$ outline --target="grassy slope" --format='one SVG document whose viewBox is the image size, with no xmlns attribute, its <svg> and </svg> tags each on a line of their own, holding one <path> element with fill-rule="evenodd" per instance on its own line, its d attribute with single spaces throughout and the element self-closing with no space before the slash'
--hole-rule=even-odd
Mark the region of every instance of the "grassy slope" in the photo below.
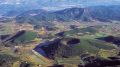
<svg viewBox="0 0 120 67">
<path fill-rule="evenodd" d="M 81 38 L 81 43 L 78 45 L 74 46 L 74 48 L 79 50 L 82 51 L 91 53 L 96 54 L 100 49 L 109 50 L 116 49 L 116 47 L 111 44 L 109 44 L 105 42 L 93 39 L 89 39 Z"/>
<path fill-rule="evenodd" d="M 91 39 L 81 38 L 81 43 L 72 47 L 72 50 L 75 52 L 73 53 L 74 55 L 64 60 L 65 59 L 57 58 L 59 64 L 69 64 L 73 63 L 74 64 L 78 64 L 78 62 L 81 63 L 82 63 L 82 61 L 80 62 L 80 58 L 78 58 L 80 55 L 85 54 L 90 54 L 91 55 L 100 57 L 105 58 L 109 57 L 113 55 L 113 56 L 116 55 L 116 52 L 112 52 L 113 49 L 116 49 L 116 47 L 111 44 L 109 44 L 105 42 L 94 39 Z M 74 63 L 72 61 L 70 60 L 74 60 Z"/>
<path fill-rule="evenodd" d="M 20 43 L 30 42 L 30 41 L 35 39 L 37 37 L 37 33 L 29 31 L 26 32 L 26 33 L 15 40 L 15 42 Z"/>
<path fill-rule="evenodd" d="M 81 29 L 77 28 L 79 29 L 75 29 L 68 31 L 66 31 L 65 34 L 71 34 L 80 33 L 84 33 L 88 32 L 92 34 L 96 34 L 94 33 L 99 32 L 94 28 L 89 27 L 85 28 L 79 28 Z"/>
</svg>

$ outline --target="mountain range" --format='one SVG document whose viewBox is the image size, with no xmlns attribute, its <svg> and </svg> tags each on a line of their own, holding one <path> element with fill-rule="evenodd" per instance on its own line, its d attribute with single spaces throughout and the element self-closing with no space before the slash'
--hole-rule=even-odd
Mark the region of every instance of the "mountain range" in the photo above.
<svg viewBox="0 0 120 67">
<path fill-rule="evenodd" d="M 120 10 L 120 6 L 118 5 L 113 5 L 111 6 L 95 6 L 91 7 L 77 8 L 79 7 L 71 8 L 67 8 L 62 10 L 54 11 L 49 11 L 40 9 L 38 10 L 33 10 L 25 12 L 21 14 L 16 17 L 16 21 L 19 23 L 24 23 L 28 22 L 26 23 L 36 24 L 40 24 L 42 22 L 46 23 L 45 22 L 61 21 L 66 22 L 72 21 L 76 20 L 74 21 L 84 22 L 82 21 L 87 22 L 96 21 L 105 22 L 120 21 L 120 13 L 119 15 Z"/>
<path fill-rule="evenodd" d="M 111 5 L 119 5 L 120 4 L 120 0 L 0 0 L 0 15 L 2 15 L 7 12 L 11 11 L 15 10 L 14 11 L 19 9 L 20 10 L 28 10 L 26 11 L 38 9 L 53 10 L 59 10 L 67 8 L 76 7 L 82 7 L 95 6 L 102 5 L 106 6 Z"/>
</svg>

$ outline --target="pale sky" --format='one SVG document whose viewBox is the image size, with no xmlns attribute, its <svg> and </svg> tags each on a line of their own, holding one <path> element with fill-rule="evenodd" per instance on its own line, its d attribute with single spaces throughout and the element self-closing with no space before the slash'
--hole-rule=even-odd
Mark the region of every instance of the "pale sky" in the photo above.
<svg viewBox="0 0 120 67">
<path fill-rule="evenodd" d="M 33 8 L 39 9 L 37 8 L 50 9 L 59 9 L 71 7 L 84 7 L 88 6 L 103 5 L 120 5 L 120 0 L 0 0 L 0 5 L 5 5 L 5 4 L 17 6 L 22 6 L 26 7 L 26 6 L 35 9 Z"/>
<path fill-rule="evenodd" d="M 70 3 L 76 4 L 81 3 L 85 4 L 85 3 L 89 4 L 90 3 L 97 3 L 95 4 L 100 3 L 102 3 L 100 4 L 104 3 L 108 4 L 107 3 L 109 4 L 112 3 L 110 4 L 114 3 L 112 4 L 120 3 L 120 0 L 0 0 L 0 4 L 16 4 L 29 3 L 39 3 L 37 4 L 46 3 L 66 3 L 66 5 Z"/>
</svg>

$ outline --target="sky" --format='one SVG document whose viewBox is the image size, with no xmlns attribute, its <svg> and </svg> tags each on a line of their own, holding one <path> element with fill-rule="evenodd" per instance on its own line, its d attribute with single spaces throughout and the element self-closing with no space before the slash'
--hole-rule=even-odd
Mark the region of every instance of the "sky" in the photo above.
<svg viewBox="0 0 120 67">
<path fill-rule="evenodd" d="M 120 4 L 120 0 L 0 0 L 0 4 L 6 4 L 17 5 L 24 4 L 28 5 L 32 5 L 43 6 L 41 5 L 46 6 L 61 6 L 59 7 L 68 6 L 79 6 L 77 5 L 85 6 L 94 5 L 98 5 L 103 4 L 101 5 L 108 4 L 108 5 L 111 4 L 109 5 L 114 4 Z"/>
<path fill-rule="evenodd" d="M 119 5 L 120 4 L 120 0 L 0 0 L 0 7 L 4 7 L 2 8 L 4 9 L 8 9 L 8 7 L 6 8 L 5 5 L 8 5 L 17 8 L 15 7 L 19 8 L 17 7 L 32 9 L 40 9 L 53 10 L 62 9 L 72 7 L 85 7 L 89 6 L 104 5 Z"/>
</svg>

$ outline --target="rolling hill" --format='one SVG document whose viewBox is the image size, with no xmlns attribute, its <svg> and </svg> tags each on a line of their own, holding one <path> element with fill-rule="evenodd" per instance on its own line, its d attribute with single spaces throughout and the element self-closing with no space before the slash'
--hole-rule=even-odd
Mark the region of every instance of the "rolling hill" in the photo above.
<svg viewBox="0 0 120 67">
<path fill-rule="evenodd" d="M 119 48 L 120 44 L 120 37 L 111 36 L 107 36 L 105 37 L 97 38 L 97 39 L 105 41 L 111 43 L 116 44 Z"/>
<path fill-rule="evenodd" d="M 48 59 L 52 59 L 58 62 L 58 64 L 69 64 L 73 63 L 74 64 L 78 64 L 84 62 L 82 63 L 86 63 L 87 59 L 86 61 L 84 61 L 85 59 L 83 58 L 94 56 L 97 58 L 97 57 L 101 58 L 105 58 L 108 59 L 108 57 L 115 56 L 117 55 L 117 49 L 114 45 L 110 44 L 109 44 L 106 42 L 94 39 L 89 39 L 79 38 L 81 39 L 75 38 L 65 38 L 59 39 L 59 38 L 52 41 L 47 41 L 43 43 L 41 43 L 33 49 L 36 52 L 43 56 Z M 73 62 L 74 61 L 76 62 Z"/>
<path fill-rule="evenodd" d="M 98 40 L 92 39 L 93 40 L 88 39 L 80 38 L 82 39 L 72 38 L 64 38 L 62 39 L 55 39 L 55 40 L 42 43 L 37 46 L 36 46 L 34 50 L 38 52 L 39 53 L 40 53 L 44 56 L 48 57 L 49 59 L 53 54 L 54 52 L 57 53 L 58 58 L 59 57 L 63 55 L 66 55 L 67 57 L 74 56 L 78 56 L 76 55 L 87 53 L 87 52 L 91 54 L 95 54 L 93 55 L 97 54 L 97 51 L 98 53 L 101 49 L 106 50 L 110 50 L 115 49 L 116 51 L 116 47 L 114 45 L 110 44 L 109 44 L 106 42 Z M 43 53 L 39 52 L 39 50 L 43 51 Z M 72 53 L 70 52 L 73 51 Z M 70 53 L 72 54 L 69 54 Z"/>
<path fill-rule="evenodd" d="M 10 35 L 1 35 L 1 38 L 0 38 L 3 43 L 7 45 L 10 43 L 14 44 L 18 44 L 30 42 L 36 38 L 37 37 L 37 33 L 31 31 L 27 31 L 21 30 L 23 31 L 20 31 L 14 34 Z M 12 46 L 14 45 L 9 45 Z"/>
</svg>

